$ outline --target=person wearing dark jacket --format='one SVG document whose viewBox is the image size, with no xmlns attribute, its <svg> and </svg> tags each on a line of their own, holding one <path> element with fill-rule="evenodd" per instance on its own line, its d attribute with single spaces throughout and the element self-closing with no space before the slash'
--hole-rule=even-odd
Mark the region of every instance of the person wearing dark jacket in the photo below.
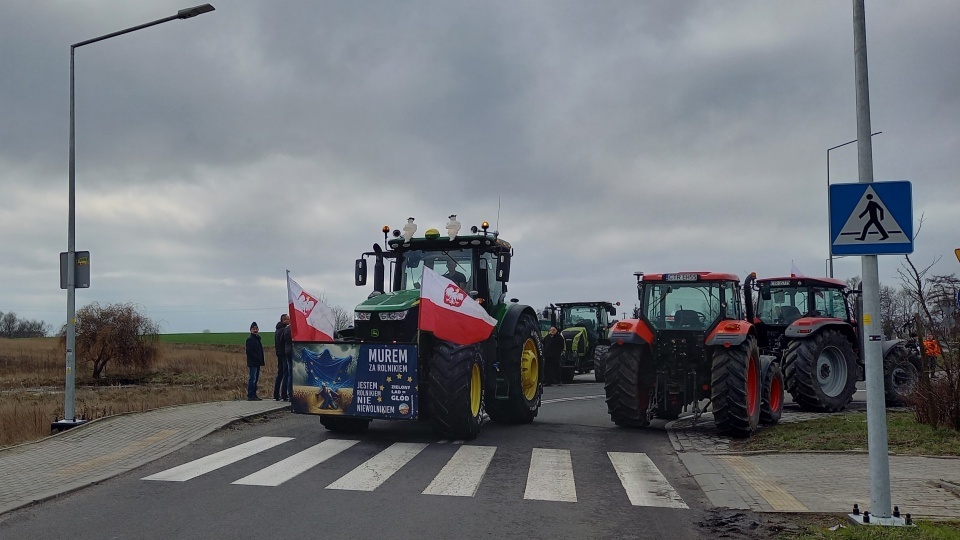
<svg viewBox="0 0 960 540">
<path fill-rule="evenodd" d="M 292 376 L 293 358 L 294 350 L 292 338 L 292 328 L 290 324 L 287 324 L 280 334 L 280 339 L 286 363 L 286 375 L 285 379 L 286 391 L 289 401 L 293 399 L 292 380 Z"/>
<path fill-rule="evenodd" d="M 546 363 L 545 384 L 548 386 L 555 384 L 562 384 L 561 379 L 561 359 L 564 348 L 564 343 L 562 335 L 558 332 L 556 327 L 551 326 L 548 333 L 543 339 L 543 346 L 545 365 Z"/>
<path fill-rule="evenodd" d="M 289 378 L 290 374 L 284 345 L 282 340 L 282 336 L 285 328 L 289 327 L 289 315 L 283 314 L 276 326 L 275 335 L 275 351 L 277 358 L 277 375 L 275 381 L 273 395 L 275 401 L 289 401 Z"/>
<path fill-rule="evenodd" d="M 257 387 L 261 368 L 264 364 L 264 353 L 257 323 L 253 322 L 250 327 L 250 335 L 246 340 L 246 350 L 247 366 L 249 370 L 249 376 L 247 390 L 247 401 L 259 401 L 262 399 L 257 396 Z"/>
</svg>

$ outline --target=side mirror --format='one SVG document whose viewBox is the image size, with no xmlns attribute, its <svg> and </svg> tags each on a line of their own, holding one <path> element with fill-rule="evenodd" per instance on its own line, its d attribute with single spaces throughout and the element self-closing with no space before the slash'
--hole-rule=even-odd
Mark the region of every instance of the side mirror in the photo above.
<svg viewBox="0 0 960 540">
<path fill-rule="evenodd" d="M 496 275 L 496 280 L 499 282 L 509 282 L 510 266 L 510 262 L 511 258 L 509 253 L 504 252 L 498 254 L 497 270 Z"/>
<path fill-rule="evenodd" d="M 356 286 L 362 286 L 366 285 L 367 279 L 367 262 L 364 258 L 356 259 L 355 268 L 355 282 Z"/>
<path fill-rule="evenodd" d="M 760 284 L 760 294 L 762 299 L 768 301 L 771 299 L 771 290 L 769 284 Z"/>
<path fill-rule="evenodd" d="M 606 309 L 607 313 L 611 316 L 616 316 L 617 311 L 616 306 L 607 306 Z"/>
</svg>

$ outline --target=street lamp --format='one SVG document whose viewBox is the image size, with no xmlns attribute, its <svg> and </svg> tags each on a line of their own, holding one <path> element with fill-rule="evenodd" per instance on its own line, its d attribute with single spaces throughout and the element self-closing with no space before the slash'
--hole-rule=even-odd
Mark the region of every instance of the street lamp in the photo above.
<svg viewBox="0 0 960 540">
<path fill-rule="evenodd" d="M 833 240 L 830 234 L 829 216 L 830 200 L 830 151 L 851 144 L 856 143 L 858 139 L 855 139 L 850 141 L 828 148 L 826 152 L 827 180 L 828 206 L 828 247 L 829 277 L 834 277 L 834 273 L 832 249 L 832 242 Z M 882 133 L 882 130 L 871 134 L 871 137 Z"/>
<path fill-rule="evenodd" d="M 75 233 L 75 125 L 74 66 L 75 50 L 83 46 L 174 20 L 190 18 L 215 10 L 209 3 L 179 10 L 177 14 L 74 44 L 70 48 L 70 92 L 69 131 L 69 174 L 68 247 L 66 256 L 67 321 L 65 330 L 66 348 L 66 378 L 64 418 L 52 424 L 52 431 L 60 431 L 84 423 L 85 420 L 77 420 L 75 416 L 75 350 L 76 338 L 75 315 L 76 270 Z"/>
</svg>

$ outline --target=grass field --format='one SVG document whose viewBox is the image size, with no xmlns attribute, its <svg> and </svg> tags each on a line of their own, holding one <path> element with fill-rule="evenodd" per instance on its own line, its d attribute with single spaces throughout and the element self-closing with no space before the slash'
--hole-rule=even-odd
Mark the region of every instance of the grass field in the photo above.
<svg viewBox="0 0 960 540">
<path fill-rule="evenodd" d="M 867 451 L 867 425 L 865 413 L 838 414 L 796 423 L 786 423 L 763 429 L 747 439 L 731 441 L 731 449 L 737 451 L 777 450 L 786 451 Z M 945 428 L 935 428 L 917 422 L 913 413 L 887 411 L 888 447 L 891 453 L 909 455 L 960 456 L 960 432 Z"/>
<path fill-rule="evenodd" d="M 203 333 L 162 334 L 158 336 L 160 342 L 165 343 L 208 345 L 236 345 L 243 346 L 250 332 L 214 333 Z M 260 332 L 262 344 L 265 350 L 274 346 L 274 328 L 269 329 L 261 328 Z"/>
<path fill-rule="evenodd" d="M 93 419 L 120 413 L 146 410 L 178 404 L 239 399 L 245 398 L 247 372 L 244 345 L 247 334 L 234 334 L 242 338 L 238 344 L 225 344 L 215 341 L 216 334 L 187 334 L 187 336 L 210 336 L 206 341 L 198 339 L 191 343 L 161 340 L 159 361 L 148 371 L 134 371 L 108 365 L 102 380 L 92 379 L 90 365 L 77 364 L 75 411 L 77 417 Z M 0 447 L 37 439 L 50 434 L 50 423 L 63 417 L 65 377 L 65 354 L 57 338 L 35 338 L 31 339 L 0 339 L 0 427 Z M 272 333 L 270 347 L 264 346 L 266 363 L 261 375 L 258 393 L 263 397 L 272 397 L 273 382 L 276 374 L 276 361 L 272 349 Z"/>
</svg>

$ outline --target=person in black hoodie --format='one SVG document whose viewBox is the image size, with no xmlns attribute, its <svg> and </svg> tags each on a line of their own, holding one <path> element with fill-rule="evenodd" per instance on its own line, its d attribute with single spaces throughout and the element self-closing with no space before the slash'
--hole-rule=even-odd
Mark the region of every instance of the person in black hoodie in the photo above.
<svg viewBox="0 0 960 540">
<path fill-rule="evenodd" d="M 289 396 L 288 392 L 290 374 L 283 339 L 284 330 L 289 326 L 289 315 L 283 314 L 276 326 L 275 335 L 275 350 L 277 358 L 277 375 L 275 381 L 273 396 L 275 401 L 289 401 Z"/>
<path fill-rule="evenodd" d="M 561 368 L 561 358 L 564 351 L 564 341 L 562 336 L 558 331 L 556 327 L 551 326 L 548 333 L 542 340 L 544 357 L 546 369 L 545 378 L 545 386 L 550 386 L 556 384 L 562 385 Z"/>
<path fill-rule="evenodd" d="M 249 376 L 247 390 L 247 401 L 259 401 L 262 399 L 257 396 L 257 387 L 261 368 L 264 364 L 264 354 L 258 327 L 257 323 L 253 322 L 250 327 L 250 335 L 246 340 L 246 352 L 247 366 L 249 370 Z"/>
</svg>

